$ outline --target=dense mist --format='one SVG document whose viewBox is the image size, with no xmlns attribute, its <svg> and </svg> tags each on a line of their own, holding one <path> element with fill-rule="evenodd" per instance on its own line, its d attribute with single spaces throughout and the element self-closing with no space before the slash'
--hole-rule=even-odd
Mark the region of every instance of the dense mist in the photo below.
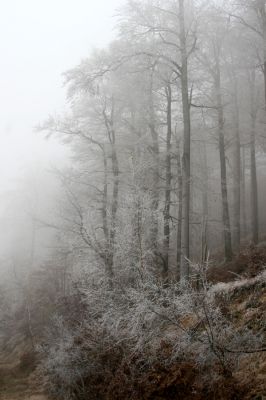
<svg viewBox="0 0 266 400">
<path fill-rule="evenodd" d="M 1 74 L 0 167 L 0 376 L 0 400 L 25 399 L 109 399 L 263 399 L 265 394 L 265 316 L 266 214 L 264 205 L 266 193 L 266 0 L 119 0 L 91 2 L 83 0 L 44 2 L 11 0 L 3 6 L 0 21 Z"/>
</svg>

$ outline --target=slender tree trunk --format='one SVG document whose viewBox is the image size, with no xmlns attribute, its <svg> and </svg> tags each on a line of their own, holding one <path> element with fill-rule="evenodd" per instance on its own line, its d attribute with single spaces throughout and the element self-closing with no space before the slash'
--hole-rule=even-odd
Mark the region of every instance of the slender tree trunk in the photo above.
<svg viewBox="0 0 266 400">
<path fill-rule="evenodd" d="M 132 110 L 131 115 L 131 134 L 137 136 L 137 140 L 136 142 L 132 159 L 132 177 L 134 192 L 134 209 L 132 221 L 133 231 L 133 235 L 132 240 L 136 247 L 135 246 L 134 254 L 136 254 L 136 257 L 133 256 L 131 261 L 133 268 L 139 267 L 138 271 L 142 277 L 143 272 L 144 268 L 144 263 L 143 234 L 143 227 L 142 214 L 143 210 L 142 203 L 142 195 L 143 193 L 141 185 L 142 179 L 142 170 L 139 168 L 142 163 L 142 158 L 141 160 L 143 149 L 141 143 L 141 130 L 136 129 L 135 110 Z"/>
<path fill-rule="evenodd" d="M 250 156 L 251 179 L 251 209 L 252 231 L 252 240 L 254 244 L 258 244 L 258 191 L 257 178 L 256 161 L 255 138 L 255 122 L 253 118 L 252 119 L 251 133 Z"/>
<path fill-rule="evenodd" d="M 234 137 L 233 150 L 234 154 L 233 171 L 233 218 L 233 240 L 234 248 L 237 253 L 239 252 L 240 244 L 240 211 L 241 207 L 240 196 L 241 169 L 241 159 L 240 144 L 239 121 L 239 117 L 238 94 L 238 89 L 237 78 L 234 73 L 233 79 L 234 81 L 234 114 L 235 124 L 233 132 L 234 132 Z"/>
<path fill-rule="evenodd" d="M 253 70 L 249 76 L 250 96 L 250 109 L 251 120 L 250 143 L 250 162 L 251 184 L 251 214 L 252 236 L 252 240 L 254 244 L 258 244 L 259 232 L 258 234 L 259 229 L 258 216 L 258 188 L 257 179 L 256 156 L 256 139 L 255 135 L 256 129 L 256 118 L 257 112 L 256 114 L 255 99 L 255 71 Z"/>
<path fill-rule="evenodd" d="M 264 61 L 263 69 L 264 81 L 264 90 L 265 106 L 265 111 L 266 109 L 266 61 Z M 266 60 L 266 49 L 265 51 L 264 57 Z M 266 37 L 264 40 L 266 41 Z"/>
<path fill-rule="evenodd" d="M 166 149 L 166 157 L 165 161 L 166 165 L 166 177 L 165 175 L 166 181 L 165 197 L 164 218 L 164 268 L 163 273 L 164 279 L 167 279 L 169 267 L 169 257 L 170 235 L 170 215 L 171 193 L 171 148 L 172 126 L 172 99 L 171 86 L 170 84 L 166 87 L 167 105 L 167 126 Z"/>
<path fill-rule="evenodd" d="M 223 228 L 224 240 L 224 248 L 225 260 L 227 261 L 232 259 L 231 231 L 230 225 L 229 210 L 228 200 L 227 183 L 226 160 L 225 152 L 224 133 L 224 117 L 222 99 L 221 88 L 220 67 L 219 60 L 216 60 L 216 70 L 215 89 L 217 106 L 218 114 L 218 127 L 219 147 L 220 165 L 221 183 L 222 205 Z"/>
<path fill-rule="evenodd" d="M 108 262 L 109 273 L 110 277 L 113 277 L 113 270 L 114 256 L 115 248 L 116 226 L 116 220 L 118 205 L 119 180 L 119 170 L 117 154 L 115 144 L 115 140 L 112 146 L 112 152 L 111 159 L 112 163 L 113 183 L 112 203 L 111 212 L 111 216 L 110 239 L 110 246 Z"/>
<path fill-rule="evenodd" d="M 105 123 L 111 147 L 111 162 L 113 185 L 111 204 L 111 217 L 109 233 L 109 238 L 108 253 L 106 267 L 106 271 L 110 281 L 110 285 L 112 286 L 112 279 L 114 275 L 113 265 L 114 265 L 115 240 L 116 236 L 116 222 L 118 206 L 119 180 L 119 166 L 116 147 L 116 134 L 114 124 L 114 99 L 112 99 L 111 110 L 110 116 L 107 116 L 105 109 L 103 113 L 105 122 Z"/>
<path fill-rule="evenodd" d="M 179 0 L 179 20 L 180 30 L 179 34 L 180 40 L 181 62 L 181 80 L 182 102 L 183 117 L 184 137 L 183 160 L 183 186 L 182 224 L 182 251 L 180 271 L 180 278 L 185 281 L 189 279 L 189 267 L 190 245 L 190 171 L 190 148 L 191 142 L 190 135 L 191 137 L 190 114 L 190 104 L 188 90 L 188 67 L 187 44 L 187 35 L 185 25 L 185 21 L 184 0 Z"/>
<path fill-rule="evenodd" d="M 183 198 L 182 191 L 183 187 L 182 182 L 182 165 L 179 142 L 177 144 L 177 170 L 178 188 L 178 192 L 177 196 L 178 200 L 178 213 L 177 220 L 178 218 L 177 233 L 177 267 L 180 274 L 181 259 L 181 255 L 182 251 L 181 248 L 182 242 L 181 244 L 182 238 L 182 206 Z"/>
<path fill-rule="evenodd" d="M 107 171 L 107 160 L 106 153 L 104 147 L 103 148 L 103 156 L 104 176 L 103 191 L 102 208 L 102 213 L 103 229 L 105 241 L 106 245 L 108 242 L 109 233 L 108 230 L 107 209 L 107 202 L 108 190 Z"/>
<path fill-rule="evenodd" d="M 149 125 L 152 141 L 153 163 L 153 167 L 152 171 L 153 175 L 152 200 L 152 210 L 153 214 L 151 230 L 151 246 L 153 249 L 155 256 L 157 253 L 158 244 L 157 246 L 158 235 L 158 218 L 159 196 L 159 148 L 158 133 L 156 129 L 155 120 L 154 104 L 153 95 L 153 71 L 152 69 L 150 78 L 149 109 Z"/>
<path fill-rule="evenodd" d="M 265 4 L 265 0 L 259 0 L 258 2 L 258 6 L 261 19 L 262 32 L 263 42 L 263 66 L 264 84 L 264 89 L 265 109 L 265 114 L 266 112 L 266 15 Z"/>
<path fill-rule="evenodd" d="M 242 149 L 242 163 L 241 182 L 241 194 L 242 208 L 241 206 L 242 214 L 242 237 L 245 239 L 247 235 L 247 225 L 246 206 L 246 161 L 245 146 L 243 146 Z"/>
<path fill-rule="evenodd" d="M 110 246 L 109 239 L 108 218 L 107 216 L 108 212 L 108 199 L 107 201 L 108 195 L 108 172 L 107 157 L 106 152 L 104 146 L 101 148 L 103 152 L 102 157 L 103 155 L 104 176 L 103 188 L 102 207 L 102 219 L 103 229 L 105 244 L 105 264 L 107 269 L 109 270 L 110 268 Z M 112 275 L 111 269 L 108 273 L 108 275 Z"/>
<path fill-rule="evenodd" d="M 35 218 L 32 221 L 31 243 L 30 250 L 29 265 L 29 269 L 27 278 L 26 291 L 26 297 L 25 302 L 27 325 L 27 330 L 31 344 L 31 345 L 34 350 L 34 342 L 35 342 L 32 324 L 31 311 L 32 304 L 31 293 L 31 273 L 33 272 L 34 266 L 36 247 L 36 228 L 37 230 Z"/>
<path fill-rule="evenodd" d="M 207 159 L 206 144 L 204 141 L 202 148 L 202 165 L 203 175 L 202 196 L 202 210 L 203 214 L 202 231 L 202 251 L 201 258 L 202 262 L 206 261 L 207 254 L 208 248 L 208 166 Z"/>
</svg>

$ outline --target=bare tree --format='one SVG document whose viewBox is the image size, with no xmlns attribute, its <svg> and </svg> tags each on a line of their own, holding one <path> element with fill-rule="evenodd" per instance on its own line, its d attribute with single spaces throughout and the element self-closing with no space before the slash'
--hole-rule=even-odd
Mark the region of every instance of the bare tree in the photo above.
<svg viewBox="0 0 266 400">
<path fill-rule="evenodd" d="M 258 217 L 258 187 L 257 178 L 256 155 L 256 126 L 257 110 L 256 103 L 255 84 L 256 74 L 254 69 L 248 72 L 248 79 L 250 95 L 250 161 L 251 183 L 251 210 L 252 232 L 252 240 L 255 244 L 258 243 L 258 232 L 259 228 Z"/>
</svg>

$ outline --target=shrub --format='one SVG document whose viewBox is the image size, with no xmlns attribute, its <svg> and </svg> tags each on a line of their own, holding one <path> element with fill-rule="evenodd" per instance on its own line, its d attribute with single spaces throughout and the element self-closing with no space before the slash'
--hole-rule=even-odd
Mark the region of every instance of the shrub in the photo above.
<svg viewBox="0 0 266 400">
<path fill-rule="evenodd" d="M 141 376 L 150 377 L 156 365 L 169 371 L 177 365 L 193 365 L 193 374 L 215 371 L 217 376 L 232 380 L 232 374 L 239 358 L 244 353 L 261 347 L 262 338 L 245 328 L 238 330 L 230 318 L 230 313 L 224 312 L 225 306 L 224 302 L 222 307 L 216 290 L 211 289 L 206 280 L 205 273 L 202 269 L 194 266 L 197 285 L 183 285 L 172 283 L 166 285 L 153 279 L 147 274 L 130 287 L 122 287 L 119 282 L 114 282 L 112 290 L 104 280 L 98 283 L 86 282 L 85 289 L 81 283 L 78 293 L 80 304 L 84 311 L 84 319 L 81 320 L 74 315 L 55 318 L 45 345 L 41 349 L 45 356 L 41 367 L 47 378 L 47 388 L 58 399 L 110 399 L 119 397 L 112 397 L 114 382 L 123 382 L 130 391 L 133 399 L 141 386 Z M 212 383 L 209 377 L 208 385 Z M 217 379 L 213 374 L 213 381 Z"/>
</svg>

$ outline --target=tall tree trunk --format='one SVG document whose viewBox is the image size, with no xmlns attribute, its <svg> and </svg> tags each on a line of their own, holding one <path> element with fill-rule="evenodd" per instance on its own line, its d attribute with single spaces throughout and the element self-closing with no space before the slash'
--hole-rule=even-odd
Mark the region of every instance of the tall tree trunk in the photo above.
<svg viewBox="0 0 266 400">
<path fill-rule="evenodd" d="M 202 146 L 202 168 L 203 174 L 202 195 L 202 212 L 203 216 L 202 227 L 202 239 L 201 260 L 203 262 L 205 262 L 207 257 L 208 245 L 208 165 L 207 160 L 206 143 L 204 142 Z"/>
<path fill-rule="evenodd" d="M 101 148 L 102 152 L 104 172 L 103 192 L 102 201 L 102 219 L 103 229 L 105 244 L 105 264 L 108 269 L 109 261 L 109 256 L 110 250 L 109 237 L 108 220 L 107 216 L 108 212 L 107 206 L 108 208 L 108 199 L 107 201 L 108 193 L 108 178 L 107 176 L 108 172 L 107 157 L 104 145 Z"/>
<path fill-rule="evenodd" d="M 250 112 L 251 120 L 250 143 L 250 162 L 251 184 L 251 214 L 252 236 L 252 240 L 254 244 L 258 244 L 259 232 L 258 234 L 259 229 L 258 214 L 258 188 L 257 179 L 256 156 L 256 140 L 255 136 L 256 128 L 256 117 L 257 115 L 255 103 L 255 71 L 253 70 L 249 76 L 250 98 Z"/>
<path fill-rule="evenodd" d="M 165 88 L 167 100 L 167 126 L 166 149 L 166 157 L 165 161 L 166 167 L 166 177 L 165 175 L 166 181 L 165 198 L 164 217 L 164 266 L 163 275 L 164 279 L 167 279 L 169 267 L 169 257 L 170 235 L 170 215 L 171 193 L 171 148 L 172 126 L 172 97 L 171 86 L 170 84 Z"/>
<path fill-rule="evenodd" d="M 251 179 L 251 209 L 252 231 L 252 240 L 254 244 L 258 244 L 258 189 L 257 180 L 256 161 L 255 138 L 255 121 L 252 117 L 251 129 L 251 133 L 250 156 Z"/>
<path fill-rule="evenodd" d="M 228 200 L 227 183 L 226 160 L 225 154 L 224 131 L 224 116 L 222 100 L 221 86 L 220 65 L 218 57 L 216 60 L 216 66 L 215 89 L 216 99 L 218 115 L 218 126 L 219 148 L 220 164 L 221 184 L 222 206 L 223 227 L 224 241 L 224 248 L 225 260 L 227 261 L 232 259 L 231 229 L 230 226 L 229 209 Z"/>
<path fill-rule="evenodd" d="M 180 40 L 181 62 L 181 80 L 182 102 L 183 117 L 184 137 L 183 160 L 183 182 L 182 220 L 182 250 L 180 272 L 180 278 L 185 281 L 189 279 L 189 267 L 190 245 L 190 170 L 190 153 L 191 137 L 190 114 L 190 104 L 188 90 L 188 66 L 187 43 L 187 34 L 185 26 L 185 19 L 184 0 L 179 0 L 179 21 L 180 29 L 179 36 Z"/>
<path fill-rule="evenodd" d="M 242 162 L 241 181 L 241 198 L 242 204 L 241 208 L 242 212 L 242 237 L 245 239 L 247 235 L 247 225 L 246 206 L 246 160 L 245 147 L 243 144 L 242 149 Z"/>
<path fill-rule="evenodd" d="M 150 240 L 151 242 L 151 246 L 155 255 L 157 254 L 157 250 L 158 230 L 158 218 L 159 196 L 159 148 L 158 133 L 156 129 L 155 114 L 154 108 L 153 89 L 153 74 L 154 72 L 152 68 L 150 80 L 149 97 L 149 125 L 151 136 L 152 142 L 153 164 L 152 172 L 153 176 L 152 178 L 153 182 L 152 193 L 152 211 L 153 213 L 151 227 L 151 236 Z"/>
<path fill-rule="evenodd" d="M 240 211 L 241 207 L 240 196 L 241 168 L 240 136 L 239 127 L 239 117 L 238 94 L 238 87 L 237 78 L 234 73 L 233 79 L 234 81 L 234 115 L 235 125 L 233 130 L 234 134 L 233 153 L 234 153 L 233 170 L 233 232 L 233 242 L 234 248 L 237 253 L 239 252 L 240 244 Z"/>
<path fill-rule="evenodd" d="M 34 269 L 35 256 L 36 248 L 36 232 L 37 228 L 36 223 L 36 221 L 33 217 L 32 221 L 31 242 L 30 250 L 29 265 L 29 270 L 27 276 L 27 281 L 25 291 L 26 291 L 25 296 L 25 309 L 27 324 L 27 331 L 30 341 L 32 347 L 34 350 L 35 342 L 34 335 L 33 331 L 31 313 L 32 304 L 31 285 L 31 275 Z M 36 211 L 35 208 L 34 211 Z"/>
<path fill-rule="evenodd" d="M 109 117 L 104 108 L 103 114 L 106 128 L 111 147 L 111 162 L 113 185 L 112 195 L 111 202 L 111 217 L 109 233 L 108 258 L 107 256 L 106 271 L 109 278 L 112 287 L 112 279 L 114 275 L 113 265 L 114 265 L 115 240 L 116 234 L 116 222 L 118 206 L 119 180 L 119 166 L 116 147 L 116 133 L 114 125 L 114 117 L 115 107 L 114 100 L 112 97 L 111 110 Z"/>
<path fill-rule="evenodd" d="M 177 196 L 178 200 L 178 213 L 177 220 L 178 218 L 177 233 L 177 267 L 180 274 L 181 259 L 182 249 L 181 250 L 182 240 L 182 204 L 183 198 L 182 191 L 183 187 L 182 182 L 182 169 L 181 152 L 179 142 L 177 144 L 177 170 L 178 188 L 178 192 Z"/>
<path fill-rule="evenodd" d="M 264 84 L 264 89 L 265 109 L 265 114 L 266 112 L 266 19 L 265 0 L 259 0 L 258 3 L 258 9 L 260 14 L 261 20 L 262 33 L 263 43 L 263 66 Z"/>
<path fill-rule="evenodd" d="M 105 241 L 106 245 L 108 242 L 109 233 L 108 230 L 107 211 L 107 199 L 108 193 L 107 170 L 107 159 L 106 152 L 104 146 L 102 148 L 103 152 L 102 157 L 103 155 L 104 176 L 103 190 L 102 209 L 102 215 L 103 229 Z"/>
<path fill-rule="evenodd" d="M 135 109 L 131 110 L 131 122 L 130 127 L 132 136 L 136 135 L 137 138 L 133 154 L 132 161 L 132 170 L 134 202 L 134 208 L 132 221 L 133 231 L 133 235 L 132 240 L 135 246 L 135 251 L 136 257 L 132 257 L 131 261 L 133 268 L 139 266 L 138 270 L 142 277 L 142 275 L 144 268 L 144 263 L 143 234 L 143 222 L 142 220 L 143 216 L 142 214 L 143 210 L 142 199 L 143 191 L 141 183 L 142 183 L 142 171 L 140 167 L 142 164 L 142 155 L 143 149 L 141 143 L 141 130 L 136 129 Z"/>
<path fill-rule="evenodd" d="M 115 140 L 112 145 L 112 152 L 111 159 L 112 163 L 113 185 L 112 201 L 111 214 L 110 241 L 109 253 L 108 264 L 109 271 L 108 272 L 111 279 L 113 276 L 113 272 L 114 256 L 115 248 L 116 226 L 116 220 L 118 205 L 119 178 L 119 168 L 117 154 L 115 144 Z"/>
</svg>

